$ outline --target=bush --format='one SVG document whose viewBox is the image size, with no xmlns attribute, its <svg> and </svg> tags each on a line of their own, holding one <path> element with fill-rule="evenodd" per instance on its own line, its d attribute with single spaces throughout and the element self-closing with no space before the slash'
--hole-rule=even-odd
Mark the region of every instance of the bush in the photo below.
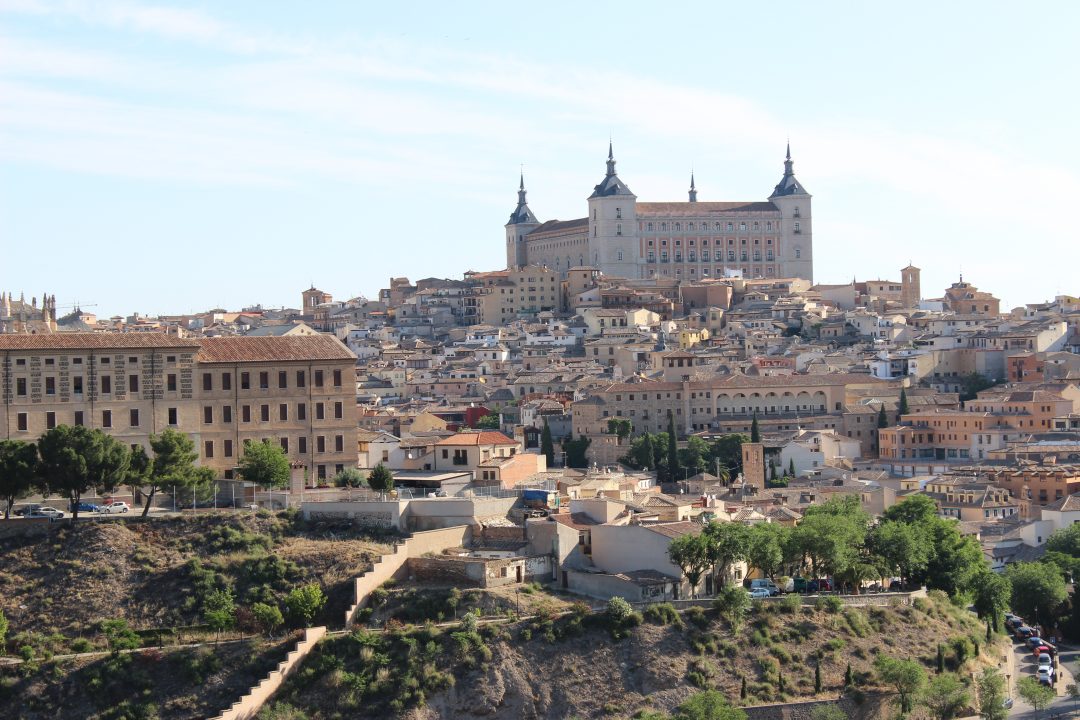
<svg viewBox="0 0 1080 720">
<path fill-rule="evenodd" d="M 634 612 L 632 606 L 622 597 L 616 596 L 610 598 L 606 606 L 605 614 L 610 621 L 617 624 L 621 624 Z"/>
<path fill-rule="evenodd" d="M 816 606 L 818 609 L 822 609 L 831 614 L 834 614 L 838 612 L 842 609 L 843 605 L 842 601 L 836 596 L 822 596 L 817 599 Z"/>
<path fill-rule="evenodd" d="M 733 630 L 737 630 L 742 624 L 750 608 L 750 596 L 742 587 L 734 586 L 726 586 L 714 600 L 714 608 L 721 617 L 730 624 Z"/>
<path fill-rule="evenodd" d="M 6 648 L 6 637 L 9 627 L 9 623 L 6 617 L 2 611 L 0 611 L 0 655 L 6 654 L 5 650 Z"/>
<path fill-rule="evenodd" d="M 800 596 L 796 594 L 788 594 L 778 602 L 779 609 L 781 612 L 789 614 L 797 614 L 802 606 L 802 600 Z"/>
<path fill-rule="evenodd" d="M 857 636 L 861 638 L 867 637 L 871 632 L 871 628 L 866 616 L 862 611 L 852 608 L 847 608 L 843 610 L 843 615 L 852 632 Z"/>
<path fill-rule="evenodd" d="M 277 605 L 273 605 L 262 603 L 255 603 L 251 608 L 251 612 L 256 625 L 262 633 L 270 634 L 284 623 L 284 619 L 280 610 Z"/>
<path fill-rule="evenodd" d="M 292 589 L 285 600 L 286 607 L 289 615 L 295 622 L 305 627 L 310 626 L 313 619 L 326 603 L 326 598 L 320 586 L 316 582 Z"/>
<path fill-rule="evenodd" d="M 116 652 L 138 648 L 140 644 L 139 636 L 130 628 L 124 619 L 103 620 L 100 627 L 102 633 L 106 638 L 111 651 Z"/>
<path fill-rule="evenodd" d="M 663 603 L 655 605 L 651 605 L 644 611 L 643 616 L 645 620 L 657 625 L 673 625 L 677 627 L 683 627 L 683 622 L 677 610 L 669 603 Z"/>
<path fill-rule="evenodd" d="M 692 606 L 685 611 L 685 617 L 692 624 L 703 629 L 709 625 L 710 621 L 704 609 L 698 606 Z"/>
</svg>

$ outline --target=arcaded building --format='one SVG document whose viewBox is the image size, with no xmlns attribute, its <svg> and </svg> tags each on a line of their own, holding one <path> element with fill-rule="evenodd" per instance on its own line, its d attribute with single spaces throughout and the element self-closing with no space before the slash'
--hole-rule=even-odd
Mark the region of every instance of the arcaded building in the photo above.
<svg viewBox="0 0 1080 720">
<path fill-rule="evenodd" d="M 527 203 L 523 177 L 519 186 L 518 203 L 504 228 L 508 268 L 530 265 L 547 266 L 564 278 L 571 267 L 592 266 L 608 275 L 632 279 L 663 277 L 691 281 L 740 273 L 744 278 L 796 277 L 813 281 L 813 265 L 811 196 L 795 177 L 789 145 L 782 178 L 765 201 L 699 201 L 695 179 L 692 174 L 687 202 L 640 201 L 616 172 L 613 151 L 609 145 L 606 174 L 587 199 L 587 217 L 563 221 L 540 222 Z"/>
</svg>

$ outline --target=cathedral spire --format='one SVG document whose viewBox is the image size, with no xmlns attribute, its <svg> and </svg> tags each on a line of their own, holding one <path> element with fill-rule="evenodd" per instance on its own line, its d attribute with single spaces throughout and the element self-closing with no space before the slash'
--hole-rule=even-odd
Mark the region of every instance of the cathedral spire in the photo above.
<svg viewBox="0 0 1080 720">
<path fill-rule="evenodd" d="M 606 173 L 608 177 L 614 176 L 616 174 L 615 167 L 615 160 L 613 154 L 613 145 L 611 140 L 609 140 L 609 152 L 607 162 L 607 169 Z"/>
<path fill-rule="evenodd" d="M 692 171 L 691 175 L 691 179 L 689 191 L 689 202 L 697 202 L 697 192 L 695 182 L 694 172 Z"/>
<path fill-rule="evenodd" d="M 527 205 L 523 175 L 523 171 L 521 171 L 519 180 L 518 201 L 516 208 L 512 213 L 508 224 L 512 225 L 526 223 L 538 223 L 537 219 Z"/>
<path fill-rule="evenodd" d="M 773 193 L 770 197 L 793 195 L 803 195 L 808 194 L 805 189 L 795 178 L 793 168 L 793 161 L 791 156 L 790 141 L 788 141 L 786 148 L 783 177 L 774 189 Z"/>
</svg>

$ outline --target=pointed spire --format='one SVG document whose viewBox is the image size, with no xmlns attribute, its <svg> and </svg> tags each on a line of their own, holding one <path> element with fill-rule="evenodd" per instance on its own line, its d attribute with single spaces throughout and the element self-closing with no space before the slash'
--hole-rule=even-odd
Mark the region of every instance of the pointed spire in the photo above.
<svg viewBox="0 0 1080 720">
<path fill-rule="evenodd" d="M 538 223 L 537 219 L 527 205 L 523 174 L 523 170 L 521 170 L 519 179 L 518 202 L 516 208 L 512 213 L 508 224 Z"/>
<path fill-rule="evenodd" d="M 787 143 L 786 153 L 784 165 L 785 169 L 785 177 L 793 176 L 793 162 L 791 156 L 790 143 L 790 139 Z"/>
<path fill-rule="evenodd" d="M 615 166 L 615 162 L 613 154 L 613 143 L 609 138 L 609 153 L 607 161 L 607 169 L 606 173 L 608 177 L 616 175 Z"/>
<path fill-rule="evenodd" d="M 805 188 L 794 178 L 793 163 L 790 146 L 790 140 L 788 140 L 786 147 L 784 166 L 784 176 L 774 189 L 771 198 L 781 196 L 801 194 L 807 194 Z"/>
<path fill-rule="evenodd" d="M 689 192 L 689 202 L 697 202 L 697 194 L 694 173 L 692 169 L 691 176 L 691 180 Z"/>
</svg>

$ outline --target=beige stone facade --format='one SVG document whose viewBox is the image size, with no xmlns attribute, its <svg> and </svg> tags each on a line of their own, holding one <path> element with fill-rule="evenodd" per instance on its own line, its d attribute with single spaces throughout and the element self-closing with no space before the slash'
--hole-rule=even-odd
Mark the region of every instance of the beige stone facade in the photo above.
<svg viewBox="0 0 1080 720">
<path fill-rule="evenodd" d="M 0 437 L 33 441 L 51 427 L 62 424 L 99 428 L 127 444 L 149 446 L 149 436 L 172 427 L 192 436 L 202 465 L 214 468 L 222 477 L 231 477 L 247 441 L 271 440 L 280 444 L 292 462 L 304 465 L 314 479 L 332 477 L 340 468 L 357 465 L 355 355 L 331 336 L 231 337 L 186 340 L 160 334 L 67 333 L 48 335 L 9 335 L 0 337 L 0 385 L 5 412 L 0 417 Z"/>
</svg>

